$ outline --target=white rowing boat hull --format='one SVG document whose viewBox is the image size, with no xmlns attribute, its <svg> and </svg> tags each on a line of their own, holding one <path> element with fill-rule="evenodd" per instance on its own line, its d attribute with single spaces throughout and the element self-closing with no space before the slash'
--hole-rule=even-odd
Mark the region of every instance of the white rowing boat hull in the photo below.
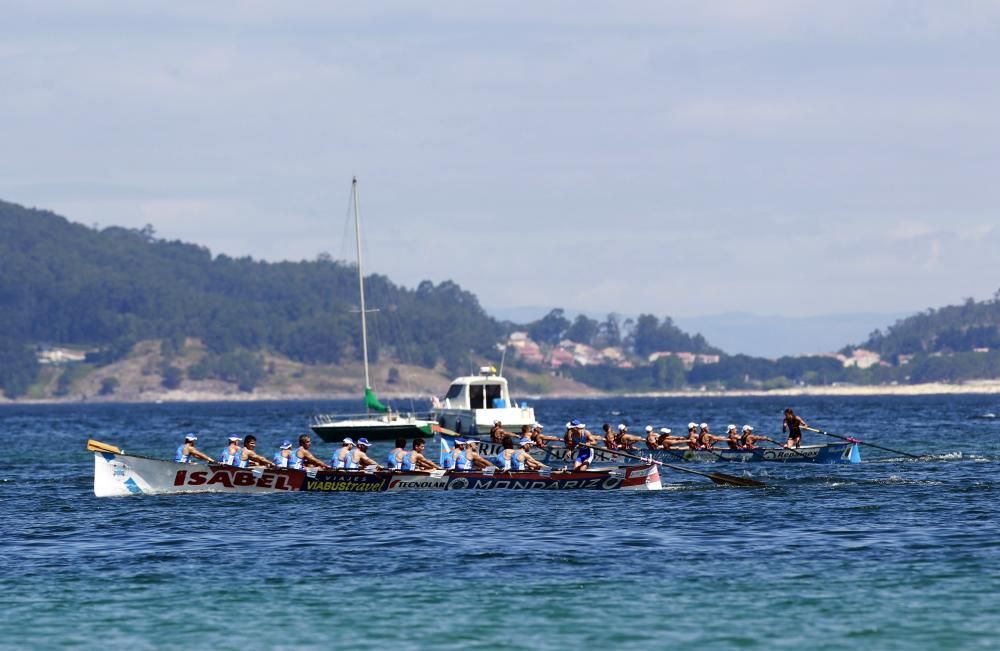
<svg viewBox="0 0 1000 651">
<path fill-rule="evenodd" d="M 377 492 L 407 490 L 451 490 L 474 489 L 522 490 L 533 489 L 568 490 L 660 490 L 661 482 L 657 466 L 653 464 L 627 466 L 582 472 L 494 472 L 443 471 L 433 472 L 411 471 L 348 471 L 344 470 L 309 472 L 294 470 L 244 469 L 218 464 L 189 464 L 111 452 L 95 452 L 94 494 L 99 497 L 155 494 L 220 492 L 231 493 L 276 493 L 296 491 L 323 492 Z"/>
</svg>

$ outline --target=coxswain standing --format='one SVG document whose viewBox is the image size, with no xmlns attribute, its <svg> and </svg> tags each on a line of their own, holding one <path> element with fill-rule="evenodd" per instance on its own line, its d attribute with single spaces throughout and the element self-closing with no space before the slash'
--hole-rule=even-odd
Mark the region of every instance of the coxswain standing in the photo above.
<svg viewBox="0 0 1000 651">
<path fill-rule="evenodd" d="M 395 441 L 395 447 L 387 454 L 387 468 L 393 470 L 398 470 L 402 468 L 402 462 L 406 452 L 405 448 L 406 444 L 406 438 L 397 438 Z"/>
<path fill-rule="evenodd" d="M 726 437 L 717 436 L 711 433 L 708 423 L 700 423 L 699 445 L 699 449 L 709 450 L 713 448 L 715 442 L 727 441 Z"/>
<path fill-rule="evenodd" d="M 220 454 L 219 462 L 224 465 L 239 467 L 240 457 L 241 456 L 240 437 L 236 435 L 228 436 L 228 445 L 224 448 Z"/>
<path fill-rule="evenodd" d="M 570 438 L 573 448 L 578 448 L 576 457 L 574 461 L 573 471 L 585 470 L 589 467 L 593 460 L 594 456 L 594 449 L 586 446 L 596 444 L 600 442 L 599 438 L 588 431 L 583 423 L 577 419 L 573 419 L 570 423 Z"/>
<path fill-rule="evenodd" d="M 354 466 L 348 465 L 353 462 L 353 453 L 354 443 L 353 439 L 349 437 L 345 437 L 342 441 L 342 447 L 336 451 L 331 459 L 331 464 L 334 469 L 350 469 Z"/>
<path fill-rule="evenodd" d="M 292 454 L 292 463 L 291 468 L 300 470 L 321 469 L 332 470 L 333 468 L 329 465 L 316 458 L 309 450 L 311 446 L 311 438 L 307 435 L 301 435 L 298 440 L 300 445 Z"/>
<path fill-rule="evenodd" d="M 214 461 L 212 458 L 196 449 L 195 444 L 197 437 L 194 433 L 188 433 L 185 437 L 183 444 L 177 448 L 175 456 L 175 462 L 183 463 L 187 463 L 191 462 L 190 457 L 194 457 L 210 463 Z"/>
<path fill-rule="evenodd" d="M 425 439 L 418 438 L 413 441 L 411 451 L 405 454 L 402 461 L 402 470 L 408 471 L 421 470 L 441 470 L 442 468 L 435 463 L 426 458 L 423 454 L 426 444 Z"/>
<path fill-rule="evenodd" d="M 741 449 L 748 450 L 752 450 L 756 447 L 754 443 L 761 440 L 774 442 L 772 438 L 753 434 L 753 427 L 748 424 L 743 426 L 741 439 Z"/>
<path fill-rule="evenodd" d="M 275 464 L 268 460 L 263 456 L 256 453 L 256 437 L 253 435 L 246 435 L 243 440 L 243 447 L 240 456 L 238 467 L 245 468 L 252 463 L 259 465 L 270 467 L 275 467 Z"/>
<path fill-rule="evenodd" d="M 273 463 L 276 468 L 289 468 L 292 464 L 291 458 L 292 454 L 292 444 L 290 440 L 284 440 L 273 457 Z"/>
<path fill-rule="evenodd" d="M 800 428 L 803 427 L 809 428 L 804 420 L 795 414 L 791 408 L 784 409 L 784 418 L 782 426 L 782 432 L 788 432 L 788 436 L 787 441 L 784 447 L 789 448 L 793 447 L 797 448 L 801 447 L 801 440 L 802 436 Z"/>
</svg>

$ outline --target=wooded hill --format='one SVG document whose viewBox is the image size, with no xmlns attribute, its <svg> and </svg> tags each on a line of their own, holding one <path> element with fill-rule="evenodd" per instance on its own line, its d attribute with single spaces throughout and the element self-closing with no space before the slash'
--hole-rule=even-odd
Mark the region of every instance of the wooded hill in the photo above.
<svg viewBox="0 0 1000 651">
<path fill-rule="evenodd" d="M 188 380 L 221 380 L 251 391 L 266 371 L 263 353 L 307 365 L 350 365 L 361 356 L 356 267 L 321 255 L 314 261 L 272 263 L 213 254 L 205 247 L 157 238 L 153 229 L 91 228 L 46 211 L 0 202 L 0 390 L 9 397 L 21 396 L 40 379 L 38 353 L 44 346 L 75 346 L 89 350 L 85 364 L 92 369 L 126 358 L 140 341 L 160 341 L 158 377 L 169 390 Z M 706 386 L 710 388 L 777 388 L 798 384 L 910 382 L 1000 377 L 1000 292 L 991 300 L 928 311 L 900 321 L 884 333 L 876 332 L 861 347 L 878 352 L 886 362 L 868 369 L 848 368 L 830 356 L 793 357 L 771 360 L 722 353 L 699 335 L 685 334 L 669 319 L 645 314 L 621 324 L 613 315 L 601 322 L 581 316 L 570 322 L 559 309 L 528 325 L 499 322 L 485 313 L 475 296 L 453 282 L 421 282 L 413 289 L 397 286 L 382 275 L 366 277 L 368 306 L 379 310 L 369 319 L 371 359 L 383 358 L 412 367 L 435 369 L 447 376 L 463 374 L 482 361 L 496 361 L 499 346 L 513 330 L 525 330 L 538 343 L 553 344 L 565 339 L 594 346 L 620 347 L 633 366 L 591 365 L 559 369 L 564 376 L 601 390 L 664 390 Z M 684 368 L 675 356 L 646 362 L 650 353 L 659 351 L 720 354 L 720 362 Z M 55 395 L 66 395 L 74 382 L 75 373 L 62 372 Z M 185 341 L 198 340 L 198 358 L 184 358 Z M 542 384 L 550 369 L 526 366 Z M 114 392 L 113 377 L 101 389 Z"/>
<path fill-rule="evenodd" d="M 200 370 L 204 375 L 246 375 L 240 368 L 255 365 L 248 352 L 270 349 L 296 361 L 313 364 L 334 364 L 360 356 L 356 267 L 321 256 L 315 261 L 269 263 L 248 258 L 214 257 L 206 247 L 157 239 L 151 227 L 140 230 L 111 227 L 100 230 L 73 223 L 53 213 L 0 203 L 0 387 L 9 395 L 20 395 L 36 375 L 35 348 L 40 345 L 82 345 L 99 351 L 88 356 L 90 363 L 105 364 L 123 358 L 139 340 L 159 339 L 177 349 L 187 336 L 202 340 L 211 354 Z M 494 353 L 504 327 L 485 313 L 474 296 L 449 280 L 436 285 L 425 280 L 413 290 L 397 286 L 381 275 L 366 277 L 368 305 L 380 310 L 370 320 L 369 352 L 374 360 L 383 352 L 429 368 L 441 362 L 451 371 L 467 370 L 469 355 Z"/>
</svg>

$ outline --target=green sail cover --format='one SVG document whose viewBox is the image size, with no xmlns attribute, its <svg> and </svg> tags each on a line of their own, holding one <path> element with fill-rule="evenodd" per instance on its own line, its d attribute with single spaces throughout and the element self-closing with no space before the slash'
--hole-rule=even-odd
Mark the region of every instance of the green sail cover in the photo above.
<svg viewBox="0 0 1000 651">
<path fill-rule="evenodd" d="M 370 387 L 366 387 L 365 392 L 365 397 L 364 399 L 366 408 L 372 410 L 382 412 L 387 412 L 389 409 L 378 400 L 374 392 Z"/>
</svg>

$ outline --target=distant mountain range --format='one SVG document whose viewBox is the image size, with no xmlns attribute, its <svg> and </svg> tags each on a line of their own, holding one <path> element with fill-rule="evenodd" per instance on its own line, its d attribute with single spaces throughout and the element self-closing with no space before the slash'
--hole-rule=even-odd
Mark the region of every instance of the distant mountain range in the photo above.
<svg viewBox="0 0 1000 651">
<path fill-rule="evenodd" d="M 761 315 L 743 312 L 733 312 L 710 315 L 683 317 L 673 317 L 674 323 L 687 332 L 701 334 L 713 345 L 730 354 L 742 354 L 766 358 L 837 351 L 848 345 L 864 342 L 875 329 L 885 330 L 897 321 L 914 314 L 910 313 L 847 313 L 802 317 L 789 317 L 778 315 Z M 519 306 L 507 308 L 486 308 L 487 312 L 498 319 L 519 323 L 527 323 L 540 318 L 550 311 L 552 307 L 530 306 Z M 570 319 L 581 313 L 591 318 L 604 319 L 605 314 L 565 310 Z M 638 315 L 622 315 L 622 319 L 634 318 Z"/>
</svg>

